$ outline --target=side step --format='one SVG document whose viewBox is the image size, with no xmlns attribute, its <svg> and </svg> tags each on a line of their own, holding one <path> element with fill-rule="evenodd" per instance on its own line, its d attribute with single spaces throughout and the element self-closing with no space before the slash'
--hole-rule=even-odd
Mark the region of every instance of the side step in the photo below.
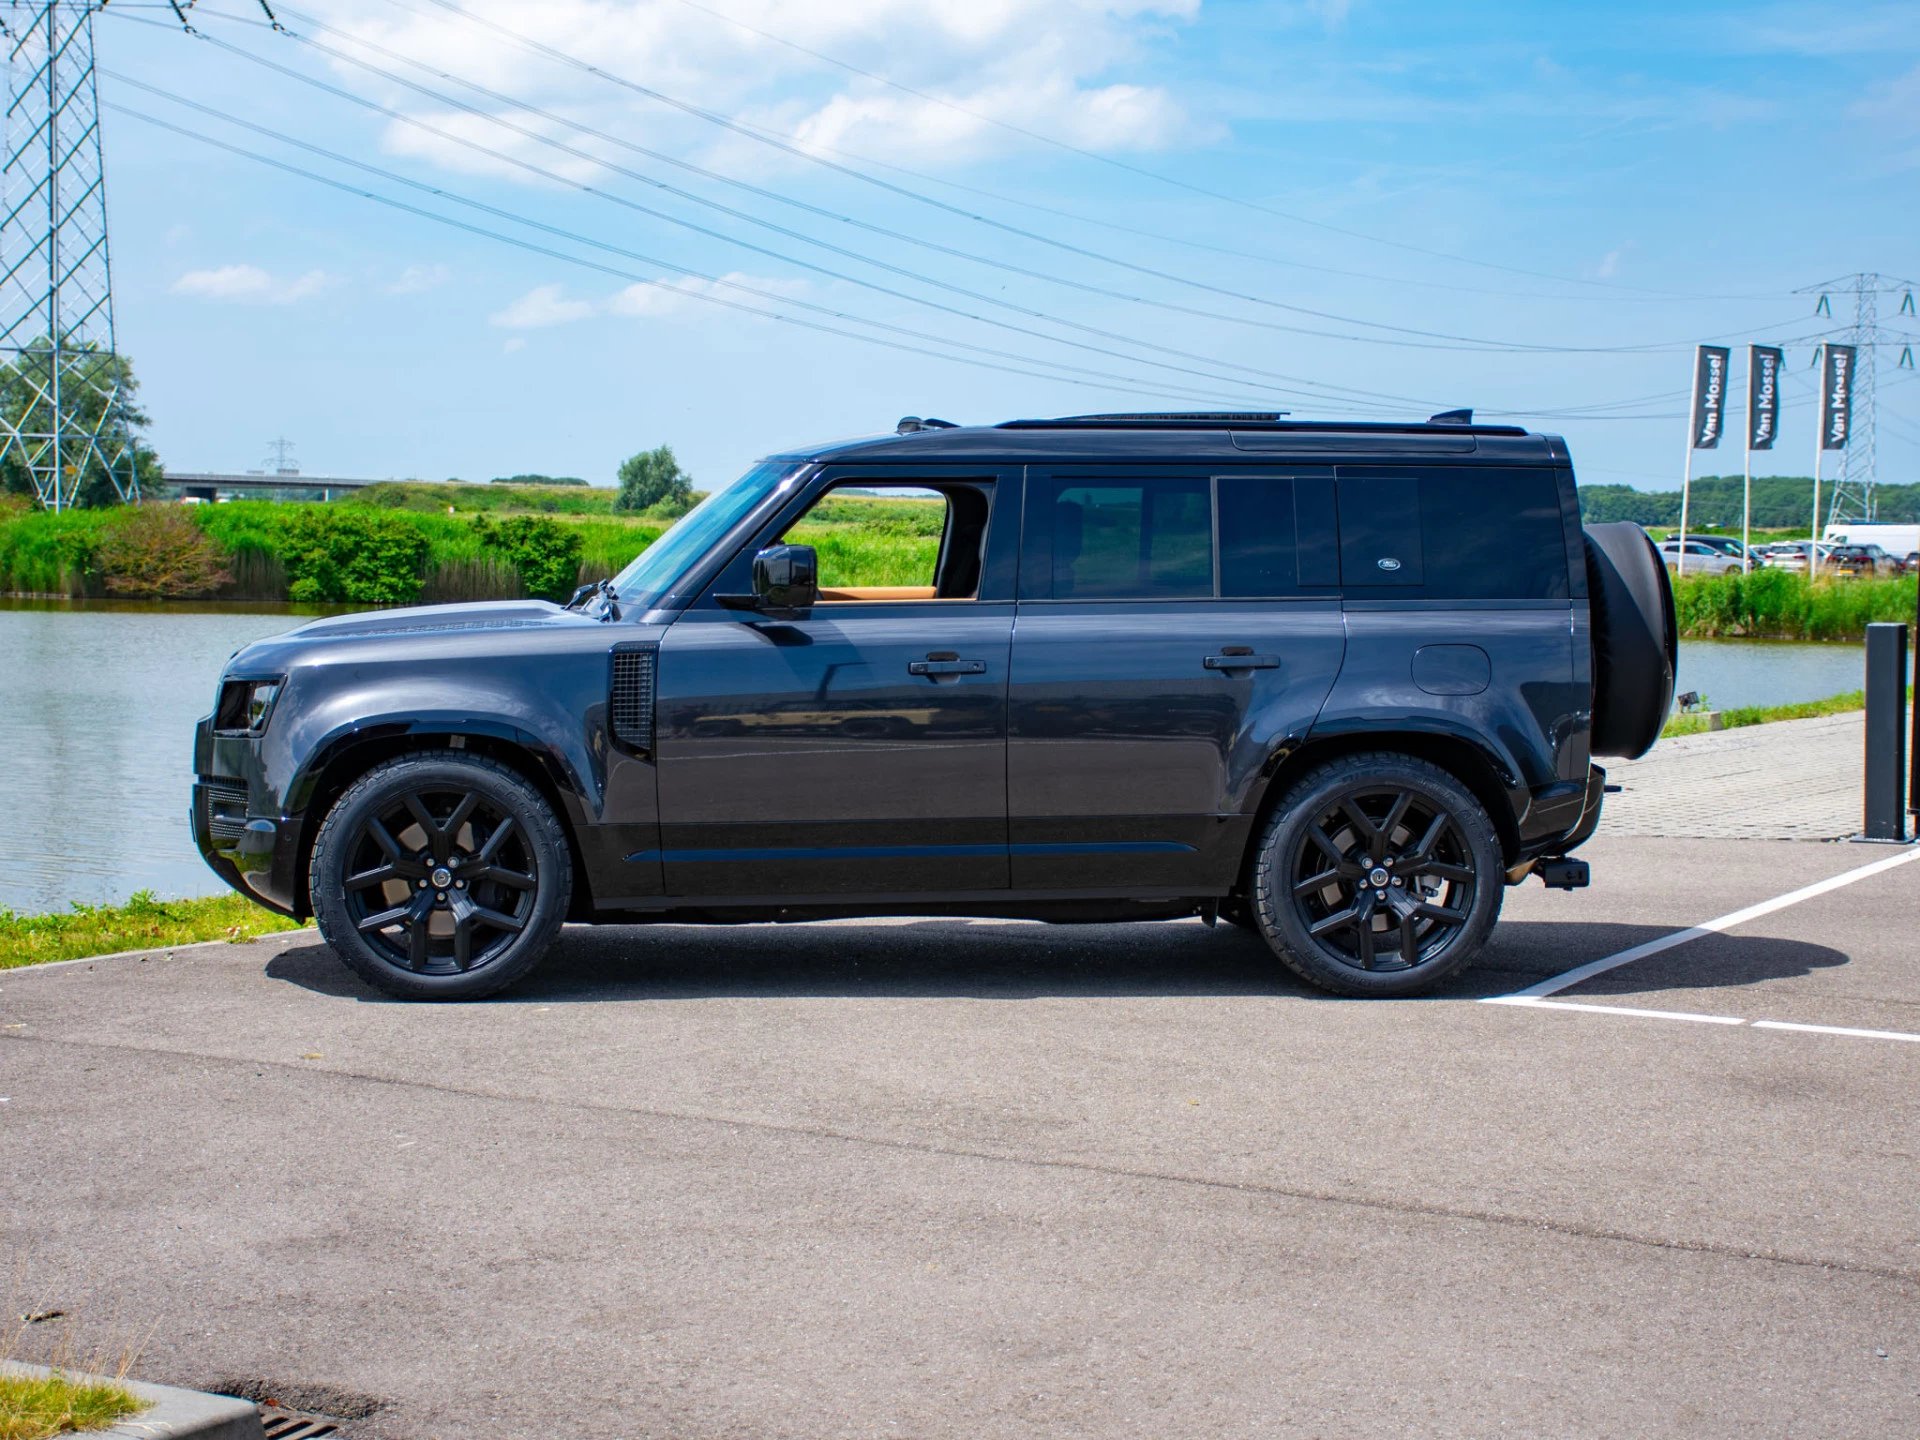
<svg viewBox="0 0 1920 1440">
<path fill-rule="evenodd" d="M 1540 860 L 1533 871 L 1547 888 L 1570 890 L 1589 887 L 1590 883 L 1590 865 L 1582 860 L 1562 857 Z"/>
</svg>

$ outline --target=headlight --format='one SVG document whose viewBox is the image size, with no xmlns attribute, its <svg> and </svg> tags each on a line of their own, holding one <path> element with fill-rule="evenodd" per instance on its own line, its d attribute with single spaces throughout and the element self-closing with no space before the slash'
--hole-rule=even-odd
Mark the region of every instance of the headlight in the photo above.
<svg viewBox="0 0 1920 1440">
<path fill-rule="evenodd" d="M 230 680 L 223 681 L 217 706 L 214 727 L 217 733 L 239 735 L 259 735 L 266 728 L 274 702 L 284 682 L 280 679 L 260 680 Z"/>
</svg>

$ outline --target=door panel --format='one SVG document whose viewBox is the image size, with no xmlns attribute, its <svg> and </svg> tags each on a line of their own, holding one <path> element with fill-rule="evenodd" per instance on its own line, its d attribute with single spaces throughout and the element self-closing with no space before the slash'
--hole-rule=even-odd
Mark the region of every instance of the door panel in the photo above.
<svg viewBox="0 0 1920 1440">
<path fill-rule="evenodd" d="M 1277 745 L 1306 735 L 1340 668 L 1345 632 L 1337 600 L 1087 603 L 1021 602 L 1015 631 L 1009 701 L 1008 796 L 1012 883 L 1016 888 L 1149 887 L 1220 893 L 1232 883 L 1251 819 L 1244 811 L 1266 761 Z"/>
<path fill-rule="evenodd" d="M 1006 888 L 1006 691 L 1013 612 L 1011 603 L 919 601 L 818 605 L 806 619 L 779 622 L 693 609 L 668 629 L 661 643 L 657 719 L 662 855 L 667 894 L 711 896 L 865 894 L 986 890 Z"/>
</svg>

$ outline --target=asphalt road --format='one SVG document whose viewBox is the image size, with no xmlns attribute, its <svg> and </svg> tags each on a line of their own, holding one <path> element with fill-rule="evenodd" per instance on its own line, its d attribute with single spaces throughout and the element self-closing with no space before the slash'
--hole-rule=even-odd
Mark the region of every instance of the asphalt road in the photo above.
<svg viewBox="0 0 1920 1440">
<path fill-rule="evenodd" d="M 1889 855 L 1878 846 L 1614 838 L 1591 845 L 1597 885 L 1584 895 L 1516 889 L 1487 961 L 1439 1000 L 1366 1003 L 1319 998 L 1284 976 L 1256 940 L 1222 926 L 1059 927 L 937 920 L 788 927 L 569 931 L 553 964 L 506 998 L 459 1008 L 386 1004 L 358 985 L 313 936 L 0 974 L 0 1260 L 9 1308 L 68 1312 L 25 1331 L 23 1356 L 139 1348 L 142 1378 L 377 1411 L 348 1434 L 393 1437 L 1080 1437 L 1490 1435 L 1880 1436 L 1920 1434 L 1920 1042 L 1605 1013 L 1613 1008 L 1920 1034 L 1920 864 L 1902 866 L 1602 975 L 1553 998 L 1593 1010 L 1473 1003 Z"/>
</svg>

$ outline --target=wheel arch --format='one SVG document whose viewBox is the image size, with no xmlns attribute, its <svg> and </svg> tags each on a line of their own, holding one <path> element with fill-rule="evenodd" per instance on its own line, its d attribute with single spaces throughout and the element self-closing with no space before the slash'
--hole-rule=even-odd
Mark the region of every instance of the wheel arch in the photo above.
<svg viewBox="0 0 1920 1440">
<path fill-rule="evenodd" d="M 1526 794 L 1509 763 L 1475 739 L 1440 729 L 1368 729 L 1311 735 L 1304 741 L 1276 748 L 1269 760 L 1236 882 L 1236 892 L 1245 894 L 1251 865 L 1270 818 L 1298 777 L 1322 764 L 1354 754 L 1379 751 L 1404 754 L 1433 763 L 1455 777 L 1471 791 L 1491 818 L 1506 864 L 1514 864 L 1522 846 L 1514 796 Z"/>
<path fill-rule="evenodd" d="M 423 728 L 405 723 L 370 726 L 339 735 L 318 749 L 288 791 L 288 810 L 305 816 L 297 864 L 295 898 L 300 909 L 308 911 L 311 855 L 325 815 L 353 781 L 384 762 L 407 755 L 464 754 L 481 756 L 505 765 L 536 789 L 554 812 L 566 839 L 573 880 L 568 919 L 581 919 L 592 911 L 591 883 L 581 847 L 579 829 L 584 820 L 574 782 L 562 763 L 524 733 L 509 726 L 478 726 L 471 728 Z"/>
</svg>

